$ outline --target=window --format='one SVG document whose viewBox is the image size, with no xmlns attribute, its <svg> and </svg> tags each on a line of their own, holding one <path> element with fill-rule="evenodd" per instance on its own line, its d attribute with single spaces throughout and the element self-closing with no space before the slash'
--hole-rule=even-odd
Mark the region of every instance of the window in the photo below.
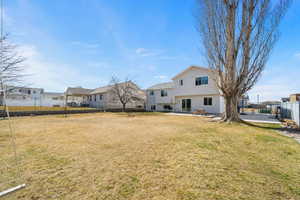
<svg viewBox="0 0 300 200">
<path fill-rule="evenodd" d="M 183 80 L 180 80 L 179 83 L 182 87 L 183 85 Z"/>
<path fill-rule="evenodd" d="M 103 96 L 101 93 L 99 96 L 99 100 L 102 100 Z"/>
<path fill-rule="evenodd" d="M 163 106 L 164 110 L 172 110 L 172 107 L 169 105 L 165 105 Z"/>
<path fill-rule="evenodd" d="M 31 94 L 31 90 L 28 90 L 28 94 L 30 95 Z"/>
<path fill-rule="evenodd" d="M 151 97 L 153 94 L 154 96 L 154 91 L 152 89 L 150 92 Z"/>
<path fill-rule="evenodd" d="M 201 85 L 207 85 L 208 83 L 208 76 L 203 76 L 205 77 L 197 77 L 195 80 L 195 84 L 196 86 Z"/>
<path fill-rule="evenodd" d="M 151 105 L 151 110 L 153 110 L 151 111 L 156 110 L 156 106 L 155 105 Z"/>
<path fill-rule="evenodd" d="M 165 90 L 161 90 L 161 97 L 163 97 L 167 96 L 167 91 Z"/>
<path fill-rule="evenodd" d="M 94 101 L 96 101 L 96 95 L 94 95 Z"/>
<path fill-rule="evenodd" d="M 212 97 L 204 97 L 204 105 L 208 105 L 211 106 L 212 104 Z"/>
</svg>

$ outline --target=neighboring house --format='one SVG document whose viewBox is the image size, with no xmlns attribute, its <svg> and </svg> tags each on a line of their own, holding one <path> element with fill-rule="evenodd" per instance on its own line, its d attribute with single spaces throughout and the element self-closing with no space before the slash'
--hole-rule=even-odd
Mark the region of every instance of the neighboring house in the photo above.
<svg viewBox="0 0 300 200">
<path fill-rule="evenodd" d="M 60 93 L 44 92 L 44 89 L 40 88 L 36 88 L 22 87 L 7 86 L 7 97 L 6 101 L 8 106 L 45 106 L 49 107 L 56 106 L 64 106 L 64 93 Z"/>
<path fill-rule="evenodd" d="M 261 112 L 265 112 L 270 113 L 268 112 L 275 114 L 278 110 L 279 107 L 281 107 L 281 101 L 265 101 L 260 104 L 265 106 L 265 110 L 263 109 L 259 111 Z"/>
<path fill-rule="evenodd" d="M 249 104 L 249 96 L 246 94 L 242 96 L 239 102 L 239 107 L 243 108 L 248 106 Z"/>
<path fill-rule="evenodd" d="M 6 101 L 7 105 L 10 106 L 40 106 L 42 102 L 42 96 L 44 92 L 45 91 L 41 88 L 37 88 L 21 87 L 7 86 Z"/>
<path fill-rule="evenodd" d="M 64 107 L 65 105 L 65 94 L 63 93 L 46 92 L 45 92 L 44 92 L 42 96 L 42 101 L 41 105 L 43 106 L 50 107 Z"/>
<path fill-rule="evenodd" d="M 102 109 L 121 109 L 122 105 L 118 98 L 114 95 L 113 94 L 112 89 L 113 85 L 107 85 L 109 86 L 100 87 L 93 90 L 87 95 L 84 98 L 84 102 L 86 102 L 89 106 L 90 107 Z M 144 108 L 145 102 L 145 92 L 139 88 L 138 87 L 138 86 L 133 83 L 131 83 L 133 87 L 136 87 L 137 94 L 134 95 L 140 98 L 137 100 L 133 101 L 126 104 L 126 108 L 134 109 L 139 108 L 141 109 Z M 119 84 L 123 84 L 125 83 L 121 83 Z"/>
<path fill-rule="evenodd" d="M 266 108 L 270 108 L 277 107 L 281 105 L 281 102 L 279 101 L 265 101 L 261 103 L 261 104 L 266 106 Z"/>
<path fill-rule="evenodd" d="M 79 86 L 80 87 L 68 87 L 66 90 L 65 95 L 67 99 L 66 99 L 68 107 L 69 106 L 74 106 L 72 107 L 81 106 L 87 106 L 89 105 L 89 101 L 85 98 L 94 90 L 90 89 L 83 88 Z"/>
<path fill-rule="evenodd" d="M 292 102 L 300 102 L 300 94 L 298 93 L 296 94 L 291 94 L 289 99 L 291 103 Z"/>
<path fill-rule="evenodd" d="M 101 109 L 105 110 L 108 109 L 122 109 L 122 105 L 119 100 L 114 94 L 113 96 L 111 90 L 113 86 L 111 85 L 107 85 L 109 86 L 105 86 L 94 89 L 86 89 L 81 87 L 67 88 L 66 92 L 64 93 L 66 94 L 68 99 L 67 101 L 69 106 L 84 106 Z M 126 108 L 144 108 L 145 102 L 145 92 L 139 88 L 138 87 L 138 86 L 133 83 L 132 83 L 134 87 L 137 87 L 138 94 L 137 94 L 142 100 L 133 101 L 126 104 Z M 123 84 L 125 83 L 121 83 L 119 84 Z"/>
<path fill-rule="evenodd" d="M 213 71 L 205 67 L 191 66 L 186 69 L 172 78 L 172 82 L 164 83 L 155 85 L 147 89 L 146 92 L 147 97 L 146 108 L 149 111 L 164 111 L 187 112 L 194 112 L 199 110 L 203 110 L 208 113 L 224 113 L 224 100 L 220 92 L 215 83 L 216 75 Z"/>
</svg>

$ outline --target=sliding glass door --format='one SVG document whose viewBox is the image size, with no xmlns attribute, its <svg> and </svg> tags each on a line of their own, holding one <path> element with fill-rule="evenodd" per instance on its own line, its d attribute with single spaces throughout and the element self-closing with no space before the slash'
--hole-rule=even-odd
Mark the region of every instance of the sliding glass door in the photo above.
<svg viewBox="0 0 300 200">
<path fill-rule="evenodd" d="M 191 99 L 182 99 L 182 112 L 190 112 L 191 110 Z"/>
</svg>

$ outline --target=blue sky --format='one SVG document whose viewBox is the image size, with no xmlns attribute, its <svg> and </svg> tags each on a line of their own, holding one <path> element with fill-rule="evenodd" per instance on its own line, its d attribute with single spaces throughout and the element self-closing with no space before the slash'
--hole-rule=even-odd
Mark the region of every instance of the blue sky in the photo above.
<svg viewBox="0 0 300 200">
<path fill-rule="evenodd" d="M 27 84 L 33 87 L 41 87 L 49 91 L 63 92 L 67 86 L 80 86 L 88 88 L 95 88 L 107 84 L 111 76 L 115 75 L 121 78 L 128 76 L 134 79 L 143 89 L 157 83 L 168 81 L 175 75 L 190 65 L 206 66 L 205 60 L 202 56 L 202 49 L 199 36 L 195 28 L 195 20 L 193 16 L 195 5 L 195 0 L 109 0 L 53 0 L 49 1 L 39 0 L 4 0 L 4 6 L 5 31 L 10 34 L 10 40 L 19 45 L 20 53 L 27 58 L 26 65 L 26 72 L 31 75 Z M 300 1 L 295 1 L 281 25 L 281 37 L 274 50 L 261 79 L 258 83 L 249 93 L 251 100 L 255 102 L 258 93 L 261 100 L 277 100 L 281 97 L 300 91 Z"/>
</svg>

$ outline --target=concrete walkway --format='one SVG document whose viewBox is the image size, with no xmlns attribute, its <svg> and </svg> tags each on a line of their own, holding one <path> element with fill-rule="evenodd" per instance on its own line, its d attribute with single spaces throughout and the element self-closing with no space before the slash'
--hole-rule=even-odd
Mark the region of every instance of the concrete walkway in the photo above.
<svg viewBox="0 0 300 200">
<path fill-rule="evenodd" d="M 245 120 L 243 121 L 253 122 L 270 123 L 280 124 L 279 120 L 274 117 L 276 116 L 269 114 L 257 114 L 247 113 L 249 114 L 241 115 L 240 114 L 241 119 Z"/>
</svg>

